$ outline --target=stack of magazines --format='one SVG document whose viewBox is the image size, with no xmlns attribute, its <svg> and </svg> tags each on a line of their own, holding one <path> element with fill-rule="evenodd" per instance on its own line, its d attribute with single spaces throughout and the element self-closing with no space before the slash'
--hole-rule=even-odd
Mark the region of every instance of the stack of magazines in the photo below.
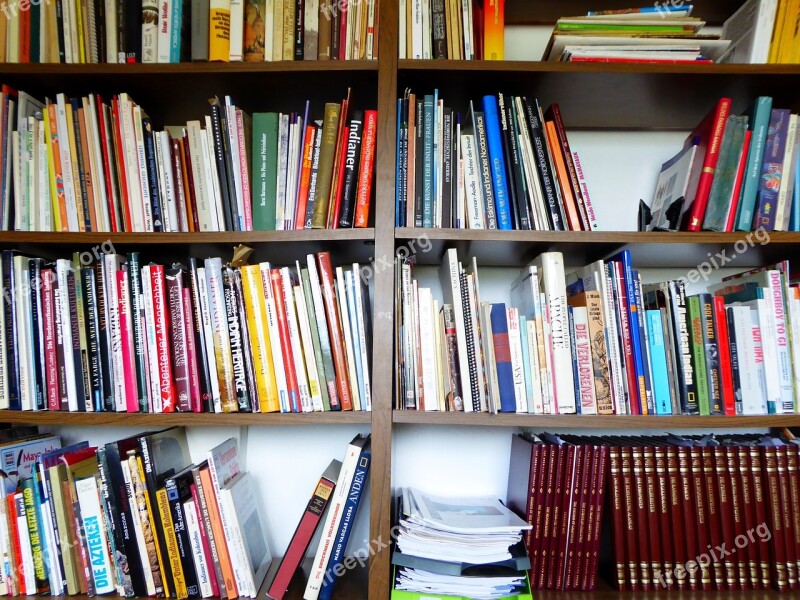
<svg viewBox="0 0 800 600">
<path fill-rule="evenodd" d="M 397 568 L 395 589 L 392 594 L 392 600 L 408 600 L 420 598 L 435 598 L 437 594 L 483 600 L 492 600 L 511 597 L 531 598 L 526 576 L 530 564 L 522 539 L 523 532 L 531 527 L 508 509 L 496 497 L 443 498 L 430 496 L 412 488 L 405 488 L 398 500 L 399 531 L 392 561 Z"/>
</svg>

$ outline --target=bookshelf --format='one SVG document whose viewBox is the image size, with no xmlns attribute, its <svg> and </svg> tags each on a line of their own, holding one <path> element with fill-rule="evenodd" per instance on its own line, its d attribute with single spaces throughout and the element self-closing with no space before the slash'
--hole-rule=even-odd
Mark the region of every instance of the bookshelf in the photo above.
<svg viewBox="0 0 800 600">
<path fill-rule="evenodd" d="M 704 65 L 694 66 L 571 64 L 513 61 L 490 62 L 397 60 L 398 3 L 380 2 L 378 60 L 251 63 L 189 63 L 170 65 L 0 65 L 0 80 L 39 96 L 41 92 L 128 92 L 162 124 L 174 124 L 205 113 L 209 95 L 231 94 L 245 110 L 288 108 L 309 97 L 312 103 L 339 97 L 351 86 L 359 107 L 378 106 L 379 121 L 371 229 L 270 232 L 167 234 L 46 233 L 0 232 L 0 246 L 55 254 L 64 249 L 84 249 L 110 240 L 120 251 L 139 247 L 145 255 L 162 252 L 174 257 L 229 252 L 233 245 L 248 244 L 256 253 L 281 263 L 310 252 L 330 249 L 336 262 L 388 262 L 390 267 L 376 268 L 373 283 L 372 413 L 262 414 L 146 414 L 1 412 L 0 423 L 77 427 L 84 436 L 91 427 L 244 426 L 271 428 L 294 427 L 292 434 L 307 442 L 322 427 L 347 426 L 368 429 L 373 433 L 369 517 L 370 540 L 390 540 L 396 429 L 442 427 L 612 430 L 624 428 L 662 432 L 674 429 L 757 428 L 800 426 L 800 415 L 719 417 L 633 416 L 501 415 L 394 411 L 394 274 L 391 265 L 396 249 L 426 235 L 432 250 L 418 256 L 421 264 L 438 265 L 446 248 L 457 247 L 462 260 L 474 256 L 485 266 L 519 266 L 544 250 L 563 250 L 572 264 L 585 264 L 627 247 L 639 266 L 693 267 L 705 253 L 732 247 L 741 234 L 693 233 L 475 231 L 395 228 L 395 176 L 396 98 L 405 85 L 421 90 L 436 86 L 455 106 L 488 91 L 522 92 L 560 101 L 570 128 L 653 130 L 681 130 L 694 126 L 714 100 L 725 93 L 733 96 L 736 111 L 757 94 L 770 94 L 787 107 L 799 108 L 800 67 L 793 65 Z M 372 555 L 368 567 L 348 574 L 337 587 L 335 599 L 386 600 L 391 584 L 390 552 L 386 548 Z M 585 0 L 507 1 L 507 25 L 552 24 L 560 15 L 583 12 L 596 5 Z M 799 233 L 774 233 L 766 246 L 757 245 L 728 266 L 751 267 L 789 256 L 800 246 Z M 548 600 L 613 600 L 626 595 L 606 587 L 592 593 L 539 592 L 536 597 Z M 718 24 L 742 4 L 737 0 L 710 0 L 700 10 L 710 23 Z M 714 592 L 716 598 L 777 598 L 776 592 Z M 680 593 L 650 592 L 648 598 L 680 598 Z M 606 0 L 607 8 L 628 6 L 629 0 Z M 501 470 L 509 457 L 495 456 Z M 302 597 L 301 584 L 288 597 Z"/>
</svg>

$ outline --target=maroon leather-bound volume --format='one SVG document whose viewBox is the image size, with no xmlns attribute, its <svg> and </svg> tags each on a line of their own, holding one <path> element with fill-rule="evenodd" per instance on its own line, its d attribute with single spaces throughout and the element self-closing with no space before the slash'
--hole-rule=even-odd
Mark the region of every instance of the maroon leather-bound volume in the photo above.
<svg viewBox="0 0 800 600">
<path fill-rule="evenodd" d="M 751 446 L 749 450 L 750 458 L 750 469 L 755 511 L 754 525 L 768 522 L 767 492 L 766 471 L 762 471 L 762 466 L 764 462 L 759 446 Z M 773 570 L 771 566 L 770 543 L 762 539 L 761 544 L 755 544 L 759 549 L 759 555 L 760 589 L 770 589 L 773 577 Z M 785 580 L 785 570 L 783 574 Z"/>
<path fill-rule="evenodd" d="M 563 477 L 564 466 L 566 458 L 566 449 L 560 446 L 554 446 L 552 450 L 553 454 L 553 465 L 550 472 L 553 481 L 548 482 L 547 495 L 547 503 L 545 511 L 544 527 L 542 533 L 537 589 L 545 589 L 548 573 L 551 567 L 550 563 L 551 551 L 556 552 L 556 543 L 558 531 L 558 516 L 560 512 L 560 503 L 561 497 L 560 488 Z"/>
<path fill-rule="evenodd" d="M 589 466 L 585 503 L 585 518 L 580 537 L 580 560 L 575 579 L 570 589 L 577 590 L 585 590 L 589 579 L 589 569 L 593 547 L 593 533 L 597 496 L 598 466 L 601 456 L 601 446 L 591 446 L 588 451 L 592 460 L 585 463 Z"/>
<path fill-rule="evenodd" d="M 719 446 L 713 448 L 714 460 L 714 467 L 716 475 L 715 485 L 718 492 L 718 511 L 721 527 L 721 538 L 724 549 L 729 551 L 735 548 L 735 540 L 737 533 L 738 523 L 741 515 L 739 505 L 736 497 L 738 484 L 729 476 L 728 452 L 729 448 Z M 738 589 L 739 583 L 737 557 L 733 554 L 725 556 L 718 555 L 717 559 L 723 563 L 725 589 L 732 590 Z M 736 553 L 742 553 L 739 549 Z"/>
<path fill-rule="evenodd" d="M 581 588 L 587 591 L 596 590 L 600 542 L 603 517 L 603 510 L 605 503 L 605 481 L 607 470 L 609 451 L 608 447 L 602 446 L 595 447 L 595 454 L 599 454 L 597 462 L 597 469 L 596 473 L 597 477 L 595 488 L 596 492 L 594 508 L 594 520 L 592 525 L 591 552 L 589 559 L 589 564 Z"/>
<path fill-rule="evenodd" d="M 637 591 L 641 590 L 638 564 L 640 549 L 637 545 L 635 526 L 636 518 L 636 504 L 635 483 L 633 471 L 633 456 L 631 447 L 620 447 L 622 464 L 623 492 L 625 517 L 624 521 L 626 534 L 625 541 L 627 568 L 628 590 Z"/>
<path fill-rule="evenodd" d="M 692 459 L 691 454 L 691 448 L 685 447 L 678 447 L 679 465 L 683 511 L 683 519 L 686 549 L 686 564 L 698 555 L 698 535 L 696 521 L 696 507 L 694 502 L 693 481 L 691 466 Z M 690 590 L 698 590 L 699 576 L 698 569 L 687 570 L 687 579 Z"/>
<path fill-rule="evenodd" d="M 642 447 L 644 458 L 645 490 L 647 521 L 650 560 L 651 588 L 657 588 L 662 577 L 663 561 L 660 542 L 660 513 L 658 495 L 658 486 L 655 462 L 654 448 L 648 441 L 646 446 Z"/>
<path fill-rule="evenodd" d="M 580 482 L 577 509 L 577 520 L 574 538 L 571 539 L 568 554 L 567 574 L 565 588 L 567 590 L 579 590 L 585 563 L 585 554 L 589 553 L 590 547 L 587 541 L 589 533 L 590 506 L 592 493 L 592 481 L 595 477 L 594 470 L 596 466 L 596 452 L 594 446 L 584 445 L 579 447 L 582 454 L 579 458 Z"/>
<path fill-rule="evenodd" d="M 679 448 L 672 446 L 666 446 L 666 452 L 671 524 L 671 540 L 675 566 L 684 566 L 689 558 L 686 549 L 686 540 L 684 532 L 684 517 L 683 490 L 679 467 Z M 687 589 L 688 583 L 686 572 L 675 572 L 672 582 L 673 589 Z"/>
<path fill-rule="evenodd" d="M 695 519 L 695 525 L 697 529 L 697 544 L 690 555 L 692 560 L 706 552 L 709 541 L 705 487 L 705 483 L 703 471 L 702 448 L 693 446 L 690 450 L 692 486 L 694 497 Z M 699 584 L 698 589 L 707 590 L 712 589 L 710 565 L 699 565 Z"/>
<path fill-rule="evenodd" d="M 788 455 L 786 446 L 777 446 L 776 451 L 779 484 L 780 488 L 781 515 L 783 519 L 784 533 L 784 541 L 786 556 L 786 562 L 787 584 L 790 590 L 795 590 L 797 586 L 797 577 L 796 550 L 794 542 L 794 537 L 793 516 L 791 513 L 791 501 L 789 485 L 788 466 Z"/>
<path fill-rule="evenodd" d="M 557 535 L 551 539 L 551 549 L 549 557 L 549 565 L 546 590 L 562 590 L 564 570 L 564 560 L 568 543 L 569 527 L 572 515 L 572 499 L 577 468 L 577 449 L 573 444 L 561 449 L 566 455 L 560 491 L 560 508 L 558 519 Z"/>
<path fill-rule="evenodd" d="M 701 548 L 701 554 L 707 554 L 711 560 L 710 570 L 713 587 L 718 590 L 726 590 L 725 577 L 722 559 L 713 552 L 722 542 L 722 522 L 719 510 L 719 499 L 717 491 L 717 480 L 713 447 L 702 447 L 702 451 L 706 501 L 706 515 L 709 537 L 710 549 Z"/>
<path fill-rule="evenodd" d="M 622 470 L 622 463 L 621 448 L 613 446 L 608 449 L 610 466 L 611 506 L 612 513 L 611 515 L 613 535 L 613 546 L 616 577 L 615 581 L 616 587 L 620 590 L 624 590 L 628 587 L 626 578 L 627 564 L 625 551 L 626 531 L 626 501 Z"/>
<path fill-rule="evenodd" d="M 532 582 L 535 574 L 539 573 L 539 568 L 541 556 L 545 511 L 549 492 L 552 488 L 552 482 L 554 478 L 553 459 L 555 455 L 555 447 L 544 444 L 541 448 L 541 458 L 538 465 L 537 484 L 533 525 L 531 541 L 529 548 L 529 555 L 531 562 L 531 576 Z"/>
<path fill-rule="evenodd" d="M 790 495 L 790 509 L 788 510 L 792 521 L 793 545 L 795 552 L 795 561 L 797 569 L 797 577 L 798 585 L 800 585 L 800 475 L 798 472 L 798 448 L 794 445 L 789 445 L 786 447 L 787 455 L 787 473 Z"/>
<path fill-rule="evenodd" d="M 636 528 L 637 538 L 635 547 L 638 555 L 638 565 L 640 589 L 645 592 L 651 590 L 651 578 L 652 574 L 650 544 L 650 534 L 648 530 L 648 512 L 647 507 L 648 503 L 646 479 L 644 469 L 644 448 L 640 446 L 631 447 L 632 454 L 632 466 L 634 482 L 634 512 L 637 526 Z"/>
<path fill-rule="evenodd" d="M 658 510 L 662 563 L 663 567 L 662 576 L 657 586 L 672 590 L 673 584 L 674 554 L 672 542 L 670 495 L 667 461 L 667 446 L 659 445 L 654 448 L 655 460 L 655 469 L 658 499 Z"/>
<path fill-rule="evenodd" d="M 584 516 L 581 515 L 581 497 L 585 495 L 585 489 L 588 485 L 586 478 L 591 465 L 589 454 L 590 447 L 585 445 L 576 445 L 574 456 L 574 473 L 569 502 L 570 506 L 566 530 L 566 541 L 563 556 L 560 554 L 556 587 L 560 590 L 567 590 L 572 589 L 572 582 L 578 570 L 580 563 L 578 554 L 579 542 L 579 535 L 581 520 L 585 518 L 585 504 L 584 508 Z"/>
<path fill-rule="evenodd" d="M 761 447 L 762 458 L 765 472 L 763 495 L 767 510 L 767 523 L 772 534 L 770 542 L 771 552 L 771 558 L 770 562 L 773 581 L 779 591 L 787 591 L 789 588 L 788 584 L 784 535 L 783 515 L 781 513 L 780 479 L 778 472 L 777 450 L 775 446 Z"/>
<path fill-rule="evenodd" d="M 734 480 L 738 482 L 741 513 L 740 533 L 744 533 L 754 528 L 755 516 L 755 505 L 750 464 L 750 448 L 745 446 L 728 447 L 729 459 L 729 471 L 731 475 L 732 489 Z M 736 556 L 740 563 L 739 571 L 740 585 L 743 589 L 760 589 L 761 583 L 759 568 L 759 553 L 760 543 L 755 543 L 746 548 L 744 556 L 745 564 L 741 564 L 742 556 Z M 733 477 L 734 469 L 738 470 L 738 479 Z M 738 463 L 735 468 L 732 464 L 732 459 Z"/>
</svg>

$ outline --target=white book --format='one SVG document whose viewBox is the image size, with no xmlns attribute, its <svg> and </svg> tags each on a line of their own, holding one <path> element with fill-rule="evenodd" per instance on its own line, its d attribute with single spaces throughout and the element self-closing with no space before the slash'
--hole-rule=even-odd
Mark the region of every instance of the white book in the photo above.
<svg viewBox="0 0 800 600">
<path fill-rule="evenodd" d="M 358 435 L 348 445 L 333 495 L 329 502 L 329 506 L 317 550 L 315 554 L 306 588 L 303 596 L 304 600 L 317 600 L 324 580 L 326 567 L 335 545 L 335 538 L 338 532 L 341 519 L 362 449 L 369 438 Z"/>
<path fill-rule="evenodd" d="M 461 146 L 464 174 L 464 185 L 466 202 L 467 222 L 467 229 L 485 229 L 485 223 L 483 197 L 478 166 L 475 144 L 475 136 L 471 134 L 461 134 Z"/>
<path fill-rule="evenodd" d="M 374 60 L 377 49 L 374 48 L 374 36 L 376 20 L 375 0 L 367 0 L 367 27 L 365 60 Z M 405 25 L 405 0 L 400 0 L 400 5 L 401 25 Z M 401 26 L 399 38 L 404 51 L 403 58 L 405 58 L 405 28 Z"/>
<path fill-rule="evenodd" d="M 190 542 L 192 558 L 194 563 L 199 587 L 203 598 L 207 598 L 213 596 L 210 578 L 209 567 L 205 558 L 200 530 L 200 525 L 198 521 L 196 508 L 194 500 L 188 500 L 183 503 L 184 514 L 186 521 L 186 527 Z"/>
<path fill-rule="evenodd" d="M 355 364 L 355 358 L 349 312 L 347 302 L 347 292 L 345 284 L 345 279 L 342 267 L 336 267 L 336 283 L 340 316 L 344 338 L 345 352 L 347 361 L 349 385 L 353 403 L 354 410 L 361 410 L 363 409 L 358 382 L 357 372 Z"/>
<path fill-rule="evenodd" d="M 236 199 L 231 199 L 231 202 L 236 202 L 238 218 L 238 229 L 244 232 L 244 216 L 245 212 L 244 205 L 245 200 L 244 196 L 241 172 L 241 162 L 244 158 L 240 157 L 236 119 L 236 107 L 232 105 L 230 96 L 226 96 L 224 108 L 226 115 L 226 124 L 228 139 L 228 145 L 231 153 L 232 175 L 234 179 L 234 187 L 236 195 Z"/>
<path fill-rule="evenodd" d="M 158 165 L 163 166 L 164 175 L 163 179 L 164 183 L 164 196 L 166 199 L 166 209 L 165 213 L 167 220 L 170 224 L 169 231 L 176 232 L 180 230 L 179 223 L 177 201 L 177 183 L 174 178 L 170 159 L 171 155 L 170 150 L 170 137 L 167 131 L 162 131 L 158 133 L 161 141 L 162 158 Z"/>
<path fill-rule="evenodd" d="M 52 204 L 52 200 L 50 195 L 48 155 L 46 141 L 45 126 L 39 127 L 38 154 L 38 168 L 39 166 L 38 181 L 39 185 L 38 194 L 40 200 L 39 217 L 39 231 L 53 231 Z"/>
<path fill-rule="evenodd" d="M 724 22 L 722 32 L 722 39 L 731 40 L 731 45 L 720 62 L 760 64 L 767 63 L 775 21 L 778 0 L 748 0 L 730 17 Z"/>
<path fill-rule="evenodd" d="M 280 268 L 284 304 L 293 360 L 298 387 L 301 412 L 312 412 L 313 408 L 309 391 L 305 362 L 302 350 L 302 343 L 297 318 L 297 314 L 294 299 L 294 283 L 291 271 L 288 267 Z"/>
<path fill-rule="evenodd" d="M 141 33 L 142 37 L 141 58 L 141 63 L 156 63 L 158 58 L 159 24 L 159 0 L 142 0 L 142 16 Z"/>
<path fill-rule="evenodd" d="M 800 299 L 790 296 L 787 302 L 789 308 L 792 352 L 792 362 L 795 385 L 796 392 L 800 393 Z M 800 398 L 796 397 L 795 408 L 795 412 L 798 412 L 798 404 Z"/>
<path fill-rule="evenodd" d="M 508 336 L 514 387 L 514 393 L 517 413 L 528 413 L 527 397 L 524 373 L 523 358 L 523 354 L 521 342 L 519 313 L 516 307 L 507 307 Z"/>
<path fill-rule="evenodd" d="M 572 354 L 568 323 L 563 255 L 559 252 L 545 252 L 535 259 L 532 264 L 537 266 L 541 285 L 544 292 L 549 315 L 551 346 L 556 408 L 558 413 L 575 413 L 576 409 L 572 364 Z"/>
<path fill-rule="evenodd" d="M 152 570 L 151 570 L 140 512 L 137 507 L 138 505 L 135 497 L 133 479 L 130 466 L 128 461 L 125 457 L 121 457 L 121 467 L 129 505 L 130 505 L 134 531 L 137 543 L 147 591 L 149 596 L 155 595 L 155 585 Z"/>
<path fill-rule="evenodd" d="M 367 401 L 366 398 L 366 388 L 364 384 L 364 376 L 361 352 L 358 314 L 355 295 L 356 291 L 354 272 L 351 269 L 344 272 L 344 285 L 347 297 L 346 301 L 351 329 L 350 335 L 352 340 L 355 368 L 357 375 L 357 386 L 359 390 L 361 410 L 366 410 Z"/>
<path fill-rule="evenodd" d="M 221 412 L 221 402 L 216 360 L 213 331 L 208 296 L 208 291 L 206 275 L 204 267 L 198 267 L 197 272 L 197 283 L 202 322 L 203 334 L 207 350 L 207 361 L 211 385 L 212 400 L 215 412 Z"/>
<path fill-rule="evenodd" d="M 63 183 L 68 220 L 68 230 L 72 232 L 78 232 L 80 229 L 78 219 L 78 210 L 73 177 L 71 156 L 70 152 L 68 130 L 66 116 L 66 99 L 64 94 L 58 94 L 56 104 L 57 133 L 60 141 L 59 148 L 61 159 Z"/>
<path fill-rule="evenodd" d="M 463 35 L 463 54 L 462 58 L 466 60 L 470 60 L 474 59 L 474 55 L 472 19 L 471 2 L 470 0 L 461 0 L 462 29 Z"/>
<path fill-rule="evenodd" d="M 230 43 L 229 58 L 230 62 L 239 62 L 243 61 L 243 44 L 244 22 L 244 0 L 230 0 Z"/>
<path fill-rule="evenodd" d="M 412 24 L 411 49 L 411 54 L 410 58 L 415 59 L 423 59 L 423 38 L 424 34 L 423 27 L 423 8 L 422 4 L 423 0 L 406 0 L 409 2 L 413 2 L 411 14 L 413 20 Z"/>
<path fill-rule="evenodd" d="M 298 140 L 298 135 L 300 127 L 299 122 L 289 123 L 288 138 L 288 143 L 286 173 L 286 187 L 284 205 L 284 229 L 293 231 L 295 218 L 296 204 L 295 186 L 297 178 Z"/>
<path fill-rule="evenodd" d="M 435 333 L 434 326 L 433 300 L 430 288 L 421 287 L 417 289 L 419 312 L 419 328 L 420 334 L 419 347 L 421 354 L 423 400 L 425 410 L 434 411 L 439 409 L 439 400 L 441 393 L 438 387 L 438 380 L 436 372 L 435 347 L 434 337 Z"/>
<path fill-rule="evenodd" d="M 778 360 L 777 343 L 775 334 L 774 321 L 770 314 L 771 309 L 767 299 L 755 299 L 741 304 L 752 309 L 753 332 L 756 362 L 761 355 L 763 361 L 764 381 L 764 389 L 769 413 L 781 414 L 783 411 Z"/>
<path fill-rule="evenodd" d="M 306 258 L 314 312 L 315 312 L 317 327 L 321 348 L 330 348 L 330 339 L 327 324 L 327 320 L 320 281 L 314 254 L 308 254 Z M 335 383 L 332 381 L 328 388 L 329 398 L 338 398 L 338 394 Z"/>
<path fill-rule="evenodd" d="M 288 115 L 284 114 L 279 114 L 278 137 L 278 143 L 277 166 L 278 170 L 277 179 L 276 208 L 276 230 L 283 230 L 286 228 L 287 200 L 287 190 L 289 139 L 289 126 Z"/>
<path fill-rule="evenodd" d="M 96 594 L 112 593 L 115 589 L 106 536 L 106 532 L 98 492 L 97 480 L 92 476 L 82 479 L 75 480 L 75 484 L 80 510 L 80 515 L 83 525 L 83 531 L 86 539 L 85 543 L 89 549 L 90 566 Z"/>
<path fill-rule="evenodd" d="M 298 316 L 298 320 L 308 377 L 309 394 L 311 399 L 311 403 L 313 411 L 323 411 L 324 409 L 320 388 L 322 384 L 319 377 L 312 339 L 306 304 L 302 286 L 302 281 L 298 276 L 299 284 L 294 286 L 294 293 Z M 298 263 L 298 273 L 300 271 Z"/>
<path fill-rule="evenodd" d="M 99 231 L 111 231 L 111 223 L 107 191 L 103 177 L 104 169 L 96 102 L 94 94 L 83 99 L 84 112 L 89 139 L 89 149 L 92 173 L 96 174 L 93 187 L 98 225 Z M 49 194 L 49 186 L 47 188 Z"/>
<path fill-rule="evenodd" d="M 215 225 L 215 231 L 225 231 L 224 209 L 222 203 L 221 182 L 216 163 L 213 130 L 210 116 L 206 114 L 205 119 L 206 127 L 204 131 L 205 135 L 204 140 L 203 157 L 206 164 L 206 180 L 210 182 L 209 188 L 210 196 L 213 200 L 210 205 Z"/>
<path fill-rule="evenodd" d="M 456 249 L 448 249 L 439 271 L 439 276 L 441 283 L 444 303 L 453 306 L 457 345 L 458 347 L 459 368 L 464 406 L 464 412 L 473 412 L 473 403 L 467 346 L 466 333 L 464 326 L 464 311 L 463 307 L 460 280 L 460 273 L 461 269 Z"/>
<path fill-rule="evenodd" d="M 767 414 L 766 398 L 761 394 L 761 381 L 763 377 L 763 354 L 760 349 L 756 354 L 753 332 L 753 319 L 751 315 L 752 309 L 748 307 L 739 305 L 732 305 L 727 308 L 728 316 L 733 325 L 736 340 L 741 398 L 741 414 L 748 415 Z"/>
<path fill-rule="evenodd" d="M 131 214 L 132 227 L 134 232 L 145 232 L 144 208 L 143 204 L 137 142 L 136 137 L 132 104 L 126 94 L 120 94 L 119 101 L 120 124 L 123 150 L 123 161 L 126 174 L 129 207 Z"/>
<path fill-rule="evenodd" d="M 67 275 L 72 266 L 71 262 L 66 259 L 57 259 L 56 266 L 60 309 L 61 331 L 64 349 L 64 367 L 66 375 L 66 394 L 69 411 L 78 411 L 78 401 L 75 377 L 74 355 L 71 350 L 73 344 L 69 303 L 69 298 L 67 293 L 68 287 Z M 65 390 L 61 390 L 63 398 Z"/>
<path fill-rule="evenodd" d="M 111 346 L 110 356 L 112 365 L 115 410 L 119 412 L 127 411 L 126 393 L 121 340 L 119 297 L 116 280 L 116 273 L 120 268 L 124 258 L 119 255 L 104 255 L 104 281 L 106 293 L 106 304 L 108 312 L 108 329 Z"/>
<path fill-rule="evenodd" d="M 790 116 L 786 140 L 784 157 L 783 162 L 783 174 L 781 181 L 776 212 L 776 217 L 774 229 L 777 231 L 787 231 L 788 229 L 797 162 L 798 130 L 798 120 L 800 117 L 796 114 L 791 114 Z"/>
<path fill-rule="evenodd" d="M 156 337 L 156 327 L 149 326 L 145 328 L 147 351 L 147 362 L 149 374 L 150 396 L 152 400 L 152 409 L 154 413 L 163 413 L 163 405 L 161 391 L 161 379 L 158 361 L 159 356 Z M 151 271 L 150 265 L 144 265 L 141 270 L 142 294 L 144 309 L 144 317 L 145 323 L 155 323 L 155 309 L 153 301 Z"/>
<path fill-rule="evenodd" d="M 26 219 L 28 201 L 25 195 L 25 189 L 22 184 L 21 177 L 21 163 L 26 162 L 24 157 L 20 157 L 20 135 L 18 131 L 11 131 L 11 138 L 12 172 L 12 177 L 14 193 L 14 222 L 13 229 L 20 231 L 28 231 Z"/>
<path fill-rule="evenodd" d="M 27 521 L 27 513 L 22 492 L 17 492 L 14 497 L 16 512 L 16 523 L 18 538 L 21 550 L 22 564 L 17 567 L 22 567 L 23 573 L 22 584 L 21 589 L 25 589 L 25 594 L 30 596 L 37 594 L 32 547 Z"/>
<path fill-rule="evenodd" d="M 152 132 L 153 136 L 154 161 L 156 169 L 157 177 L 158 191 L 161 204 L 161 224 L 163 232 L 169 232 L 171 225 L 167 207 L 168 201 L 166 188 L 165 173 L 162 159 L 163 155 L 162 143 L 160 133 L 162 132 Z"/>
<path fill-rule="evenodd" d="M 173 23 L 171 18 L 173 2 L 181 0 L 157 0 L 159 8 L 158 23 L 157 48 L 157 63 L 170 63 L 172 29 L 176 26 L 180 27 L 180 23 Z"/>
<path fill-rule="evenodd" d="M 364 410 L 371 410 L 371 392 L 369 356 L 371 349 L 371 345 L 368 341 L 368 336 L 367 331 L 370 326 L 369 291 L 366 284 L 361 278 L 362 272 L 358 263 L 353 263 L 353 270 L 355 285 L 354 287 L 358 326 L 358 339 L 361 357 L 362 367 L 362 374 L 365 394 L 364 405 Z M 438 309 L 434 312 L 434 317 L 437 321 Z"/>
<path fill-rule="evenodd" d="M 543 414 L 544 411 L 543 404 L 544 399 L 542 390 L 541 371 L 538 352 L 538 342 L 537 329 L 535 319 L 529 320 L 526 319 L 528 352 L 529 356 L 531 379 L 531 388 L 532 402 L 529 402 L 529 413 L 538 414 Z"/>
<path fill-rule="evenodd" d="M 191 164 L 186 166 L 191 169 L 195 200 L 197 207 L 198 222 L 201 232 L 214 231 L 213 222 L 209 206 L 208 185 L 204 163 L 204 154 L 202 143 L 203 136 L 200 121 L 187 121 L 186 131 L 187 133 L 185 141 L 189 144 Z"/>
<path fill-rule="evenodd" d="M 29 268 L 29 258 L 24 256 L 14 256 L 13 261 L 16 303 L 15 315 L 17 336 L 15 342 L 19 352 L 18 370 L 21 410 L 34 410 L 36 406 L 35 393 L 35 384 L 32 358 L 33 354 L 32 349 L 31 311 L 29 296 L 30 289 Z"/>
<path fill-rule="evenodd" d="M 755 371 L 756 383 L 758 391 L 758 403 L 753 403 L 750 409 L 756 411 L 755 414 L 768 414 L 770 401 L 767 380 L 767 370 L 764 363 L 763 338 L 761 331 L 761 322 L 758 309 L 754 307 L 749 307 L 745 306 L 749 312 L 752 338 L 754 360 L 748 365 Z M 748 340 L 747 335 L 744 340 Z"/>
<path fill-rule="evenodd" d="M 276 384 L 278 388 L 281 412 L 292 412 L 284 363 L 278 321 L 276 300 L 273 292 L 270 273 L 272 268 L 269 262 L 260 263 L 261 278 L 267 313 L 267 329 L 271 344 L 272 360 L 276 378 Z"/>
<path fill-rule="evenodd" d="M 134 106 L 133 111 L 133 120 L 135 136 L 137 167 L 136 175 L 137 175 L 141 193 L 143 224 L 143 231 L 148 232 L 154 232 L 154 219 L 148 175 L 148 168 L 144 145 L 144 139 L 142 118 L 146 117 L 139 106 Z"/>
<path fill-rule="evenodd" d="M 273 45 L 272 38 L 274 30 L 275 18 L 274 20 L 275 10 L 275 4 L 274 0 L 265 0 L 265 8 L 263 17 L 265 36 L 265 61 L 279 60 L 281 57 L 273 57 Z M 311 2 L 307 0 L 306 5 L 307 7 Z"/>
<path fill-rule="evenodd" d="M 117 15 L 117 0 L 104 0 L 105 29 L 106 41 L 106 54 L 105 61 L 112 64 L 120 62 L 119 57 L 119 51 Z"/>
<path fill-rule="evenodd" d="M 462 147 L 461 124 L 456 122 L 455 131 L 455 138 L 457 141 L 457 147 L 453 158 L 454 168 L 454 179 L 457 183 L 456 188 L 456 219 L 455 228 L 467 228 L 466 214 L 467 215 L 463 152 Z"/>
<path fill-rule="evenodd" d="M 431 14 L 431 0 L 422 0 L 422 59 L 432 59 L 431 47 L 432 43 Z"/>
<path fill-rule="evenodd" d="M 594 376 L 589 329 L 588 314 L 587 308 L 583 306 L 576 306 L 572 308 L 573 314 L 573 322 L 575 333 L 575 347 L 574 352 L 577 360 L 580 395 L 581 414 L 597 415 L 596 395 L 594 385 Z"/>
</svg>

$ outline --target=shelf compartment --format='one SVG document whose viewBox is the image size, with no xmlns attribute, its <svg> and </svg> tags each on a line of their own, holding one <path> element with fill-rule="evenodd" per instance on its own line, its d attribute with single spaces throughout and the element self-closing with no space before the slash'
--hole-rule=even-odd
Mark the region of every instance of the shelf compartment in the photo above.
<svg viewBox="0 0 800 600">
<path fill-rule="evenodd" d="M 6 423 L 49 426 L 154 426 L 158 427 L 181 426 L 189 427 L 262 426 L 346 425 L 371 423 L 371 412 L 359 411 L 348 411 L 304 413 L 164 413 L 158 414 L 140 413 L 43 411 L 21 411 L 1 410 L 0 415 L 0 423 Z"/>
<path fill-rule="evenodd" d="M 705 232 L 600 232 L 514 231 L 451 229 L 397 228 L 395 234 L 397 247 L 416 249 L 417 263 L 423 265 L 440 265 L 446 248 L 456 248 L 462 261 L 477 257 L 480 266 L 523 266 L 543 251 L 557 250 L 563 252 L 568 266 L 579 266 L 607 257 L 623 248 L 630 249 L 635 267 L 681 267 L 694 268 L 710 260 L 709 253 L 719 265 L 723 259 L 716 254 L 725 252 L 725 263 L 719 266 L 740 268 L 765 265 L 791 256 L 794 245 L 800 243 L 800 232 L 741 232 L 727 233 Z"/>
<path fill-rule="evenodd" d="M 753 428 L 772 428 L 794 426 L 800 426 L 800 415 L 704 416 L 674 415 L 543 415 L 504 413 L 496 414 L 478 413 L 396 410 L 393 413 L 393 422 L 399 424 L 443 425 L 460 426 L 481 426 L 538 428 L 543 430 L 560 429 L 647 429 L 664 431 L 678 429 Z"/>
</svg>

